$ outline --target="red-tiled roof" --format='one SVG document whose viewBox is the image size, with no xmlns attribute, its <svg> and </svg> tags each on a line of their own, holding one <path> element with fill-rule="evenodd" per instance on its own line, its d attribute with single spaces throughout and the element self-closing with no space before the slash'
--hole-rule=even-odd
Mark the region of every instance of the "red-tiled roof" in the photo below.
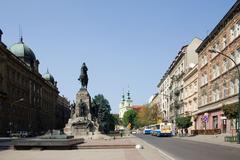
<svg viewBox="0 0 240 160">
<path fill-rule="evenodd" d="M 130 107 L 133 108 L 131 109 L 138 111 L 142 109 L 143 108 L 145 107 L 142 105 L 134 105 Z"/>
</svg>

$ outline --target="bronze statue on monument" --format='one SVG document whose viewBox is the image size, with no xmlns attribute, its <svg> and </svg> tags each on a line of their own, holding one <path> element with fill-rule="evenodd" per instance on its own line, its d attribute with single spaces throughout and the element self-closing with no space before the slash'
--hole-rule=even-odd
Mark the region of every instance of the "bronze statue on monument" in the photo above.
<svg viewBox="0 0 240 160">
<path fill-rule="evenodd" d="M 77 92 L 76 97 L 76 105 L 74 102 L 71 108 L 71 117 L 66 125 L 65 129 L 64 130 L 66 134 L 73 135 L 76 137 L 87 137 L 89 132 L 92 132 L 92 136 L 93 135 L 98 132 L 98 125 L 96 121 L 93 121 L 94 117 L 92 117 L 91 112 L 91 97 L 87 90 L 88 82 L 88 75 L 87 73 L 88 69 L 85 63 L 84 62 L 81 68 L 81 73 L 78 79 L 81 83 L 81 87 L 79 91 Z"/>
<path fill-rule="evenodd" d="M 81 73 L 79 78 L 77 79 L 81 82 L 82 88 L 86 88 L 87 90 L 88 80 L 88 74 L 87 73 L 88 69 L 85 63 L 84 62 L 81 68 Z"/>
</svg>

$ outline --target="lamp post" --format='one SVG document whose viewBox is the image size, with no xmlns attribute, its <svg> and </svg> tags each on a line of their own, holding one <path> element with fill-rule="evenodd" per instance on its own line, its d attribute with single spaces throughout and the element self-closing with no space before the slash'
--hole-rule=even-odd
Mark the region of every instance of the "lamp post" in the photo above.
<svg viewBox="0 0 240 160">
<path fill-rule="evenodd" d="M 238 101 L 237 116 L 237 123 L 238 125 L 236 126 L 237 128 L 236 127 L 237 131 L 237 143 L 240 144 L 240 71 L 238 66 L 235 60 L 230 57 L 231 56 L 226 55 L 221 52 L 217 51 L 213 49 L 210 49 L 212 50 L 208 50 L 212 53 L 218 53 L 231 60 L 234 64 L 237 69 L 238 75 L 238 83 L 239 81 L 238 90 Z"/>
<path fill-rule="evenodd" d="M 19 102 L 25 101 L 24 100 L 24 98 L 19 98 L 21 99 L 18 99 L 10 104 L 10 109 L 13 109 L 13 112 L 14 110 L 13 105 Z M 9 119 L 12 121 L 9 122 L 10 130 L 10 136 L 12 132 L 12 130 L 13 126 L 14 128 L 14 122 L 13 124 L 12 119 Z M 11 118 L 13 118 L 13 115 L 11 114 L 12 115 Z"/>
</svg>

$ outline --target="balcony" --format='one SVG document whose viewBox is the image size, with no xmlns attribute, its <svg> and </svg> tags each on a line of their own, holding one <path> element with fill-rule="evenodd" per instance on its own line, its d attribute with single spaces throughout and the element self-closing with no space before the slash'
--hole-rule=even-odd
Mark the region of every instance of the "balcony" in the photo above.
<svg viewBox="0 0 240 160">
<path fill-rule="evenodd" d="M 179 96 L 180 94 L 180 89 L 178 87 L 174 89 L 174 94 L 175 96 Z"/>
</svg>

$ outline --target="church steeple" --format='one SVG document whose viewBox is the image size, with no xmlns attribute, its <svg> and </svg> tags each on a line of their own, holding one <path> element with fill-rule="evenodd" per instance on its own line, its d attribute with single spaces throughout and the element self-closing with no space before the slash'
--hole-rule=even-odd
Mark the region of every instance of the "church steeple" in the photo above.
<svg viewBox="0 0 240 160">
<path fill-rule="evenodd" d="M 122 97 L 122 102 L 126 101 L 125 100 L 125 96 L 123 92 Z"/>
<path fill-rule="evenodd" d="M 127 95 L 127 99 L 130 100 L 131 100 L 130 93 L 130 91 L 128 89 Z"/>
</svg>

